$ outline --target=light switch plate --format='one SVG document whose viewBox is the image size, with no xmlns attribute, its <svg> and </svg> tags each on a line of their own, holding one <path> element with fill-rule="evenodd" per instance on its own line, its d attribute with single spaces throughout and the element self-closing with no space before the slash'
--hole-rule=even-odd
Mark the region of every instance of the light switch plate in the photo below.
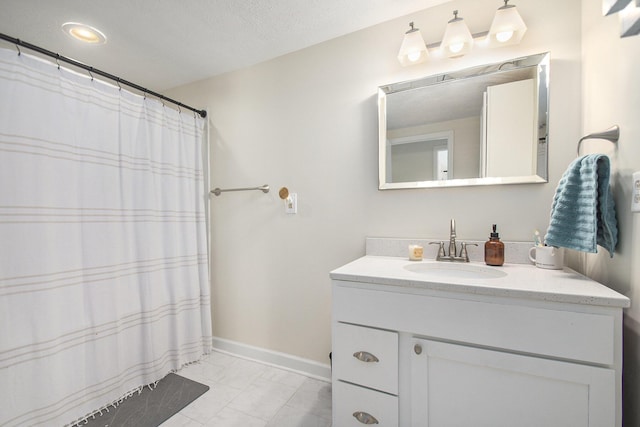
<svg viewBox="0 0 640 427">
<path fill-rule="evenodd" d="M 631 212 L 640 212 L 640 172 L 636 172 L 631 176 L 633 177 L 632 182 L 632 191 Z"/>
<path fill-rule="evenodd" d="M 290 193 L 288 197 L 285 200 L 285 212 L 288 214 L 297 214 L 297 193 Z"/>
</svg>

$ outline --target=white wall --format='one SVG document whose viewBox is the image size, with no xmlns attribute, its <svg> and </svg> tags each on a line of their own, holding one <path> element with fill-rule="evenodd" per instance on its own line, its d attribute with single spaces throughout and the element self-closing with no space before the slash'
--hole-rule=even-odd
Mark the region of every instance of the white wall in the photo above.
<svg viewBox="0 0 640 427">
<path fill-rule="evenodd" d="M 409 21 L 415 21 L 428 44 L 440 40 L 453 9 L 459 9 L 473 33 L 487 30 L 499 2 L 492 0 L 460 0 L 370 28 L 245 69 L 212 78 L 177 89 L 170 94 L 192 105 L 208 107 L 211 129 L 211 186 L 226 188 L 269 184 L 273 190 L 267 195 L 257 192 L 226 193 L 211 200 L 213 323 L 215 336 L 327 363 L 330 349 L 330 270 L 364 255 L 365 236 L 447 238 L 449 219 L 456 218 L 459 239 L 487 239 L 491 224 L 497 223 L 504 240 L 530 241 L 535 229 L 546 230 L 551 202 L 557 182 L 575 154 L 575 145 L 581 133 L 581 31 L 580 0 L 521 0 L 516 3 L 529 29 L 520 46 L 492 50 L 478 49 L 460 60 L 436 58 L 427 63 L 403 69 L 395 58 Z M 512 186 L 377 191 L 377 87 L 384 84 L 551 50 L 550 163 L 550 183 Z M 299 214 L 286 216 L 277 190 L 283 186 L 298 194 Z"/>
<path fill-rule="evenodd" d="M 602 152 L 610 156 L 612 163 L 612 185 L 614 190 L 619 230 L 619 243 L 614 258 L 610 259 L 605 250 L 596 255 L 582 256 L 581 263 L 586 274 L 624 294 L 632 299 L 632 307 L 625 312 L 624 323 L 624 425 L 629 426 L 640 426 L 640 323 L 640 213 L 632 214 L 630 210 L 631 200 L 631 174 L 640 169 L 640 36 L 620 39 L 618 16 L 601 17 L 601 0 L 582 0 L 583 29 L 583 130 L 585 134 L 605 129 L 614 124 L 621 126 L 621 137 L 616 147 L 607 142 L 594 140 L 583 143 L 583 154 L 591 152 Z"/>
<path fill-rule="evenodd" d="M 450 131 L 453 131 L 454 141 L 453 156 L 455 160 L 455 164 L 453 170 L 453 179 L 475 178 L 480 177 L 481 125 L 481 120 L 480 116 L 476 116 L 446 121 L 413 127 L 397 129 L 387 132 L 388 138 L 396 138 L 417 135 Z"/>
</svg>

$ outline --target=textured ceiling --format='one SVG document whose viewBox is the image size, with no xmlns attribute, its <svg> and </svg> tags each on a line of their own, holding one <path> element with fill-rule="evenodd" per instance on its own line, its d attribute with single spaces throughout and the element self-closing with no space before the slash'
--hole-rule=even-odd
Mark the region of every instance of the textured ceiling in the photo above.
<svg viewBox="0 0 640 427">
<path fill-rule="evenodd" d="M 442 3 L 449 0 L 151 0 L 119 0 L 101 1 L 79 0 L 0 0 L 0 32 L 74 59 L 156 91 L 163 90 L 248 66 Z M 103 31 L 108 37 L 108 44 L 97 46 L 83 45 L 62 32 L 61 25 L 68 21 L 85 23 Z"/>
</svg>

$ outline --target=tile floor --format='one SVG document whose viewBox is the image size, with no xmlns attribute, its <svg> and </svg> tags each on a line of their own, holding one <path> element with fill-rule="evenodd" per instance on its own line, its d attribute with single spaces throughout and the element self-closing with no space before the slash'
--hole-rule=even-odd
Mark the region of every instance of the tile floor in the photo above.
<svg viewBox="0 0 640 427">
<path fill-rule="evenodd" d="M 161 427 L 227 427 L 231 426 L 254 427 L 331 427 L 331 384 L 327 382 L 307 377 L 303 375 L 214 351 L 198 363 L 184 368 L 177 374 L 210 386 L 210 390 L 165 422 Z"/>
</svg>

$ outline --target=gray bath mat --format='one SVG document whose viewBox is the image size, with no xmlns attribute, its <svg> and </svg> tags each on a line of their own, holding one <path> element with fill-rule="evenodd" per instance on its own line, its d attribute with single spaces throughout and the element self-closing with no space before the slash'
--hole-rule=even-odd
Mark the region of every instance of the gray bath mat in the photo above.
<svg viewBox="0 0 640 427">
<path fill-rule="evenodd" d="M 140 394 L 137 393 L 133 396 L 125 400 L 115 408 L 110 407 L 108 412 L 104 411 L 102 416 L 96 415 L 95 419 L 90 419 L 87 424 L 80 424 L 84 427 L 157 427 L 196 399 L 208 390 L 210 387 L 175 374 L 169 374 L 158 382 L 157 386 L 151 390 L 146 386 Z"/>
</svg>

